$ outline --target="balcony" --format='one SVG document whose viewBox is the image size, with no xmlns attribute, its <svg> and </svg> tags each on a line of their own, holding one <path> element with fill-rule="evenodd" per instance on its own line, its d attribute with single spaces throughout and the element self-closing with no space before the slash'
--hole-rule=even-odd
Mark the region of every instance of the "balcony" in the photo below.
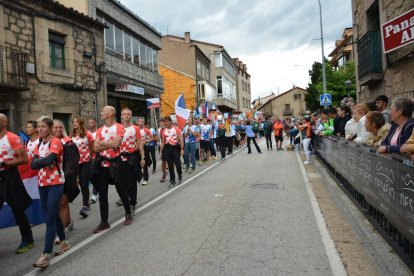
<svg viewBox="0 0 414 276">
<path fill-rule="evenodd" d="M 28 54 L 16 49 L 8 48 L 10 47 L 0 46 L 0 91 L 22 91 L 29 90 L 28 85 L 26 71 L 26 65 Z"/>
<path fill-rule="evenodd" d="M 293 110 L 291 109 L 287 109 L 283 110 L 283 115 L 285 116 L 289 116 L 293 115 Z"/>
<path fill-rule="evenodd" d="M 360 85 L 365 86 L 372 86 L 382 81 L 383 77 L 382 62 L 382 55 L 380 34 L 379 31 L 370 31 L 365 34 L 357 43 L 358 57 L 358 69 Z"/>
<path fill-rule="evenodd" d="M 225 112 L 229 112 L 237 109 L 237 104 L 235 99 L 230 99 L 221 95 L 217 95 L 216 99 L 215 100 L 217 105 L 221 111 Z"/>
</svg>

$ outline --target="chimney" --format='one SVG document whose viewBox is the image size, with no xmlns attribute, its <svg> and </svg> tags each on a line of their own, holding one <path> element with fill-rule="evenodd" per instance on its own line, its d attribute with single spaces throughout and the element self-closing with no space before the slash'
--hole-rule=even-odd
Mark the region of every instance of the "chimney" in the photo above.
<svg viewBox="0 0 414 276">
<path fill-rule="evenodd" d="M 190 33 L 191 32 L 185 32 L 184 35 L 185 43 L 190 43 L 191 42 Z"/>
</svg>

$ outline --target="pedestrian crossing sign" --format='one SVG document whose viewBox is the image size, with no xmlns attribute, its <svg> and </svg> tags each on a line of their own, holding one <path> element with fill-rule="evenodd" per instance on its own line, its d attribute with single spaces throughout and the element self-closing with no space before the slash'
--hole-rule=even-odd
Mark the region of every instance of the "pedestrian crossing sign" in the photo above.
<svg viewBox="0 0 414 276">
<path fill-rule="evenodd" d="M 332 105 L 332 95 L 327 93 L 328 94 L 324 94 L 320 95 L 320 105 L 323 106 L 328 106 Z"/>
</svg>

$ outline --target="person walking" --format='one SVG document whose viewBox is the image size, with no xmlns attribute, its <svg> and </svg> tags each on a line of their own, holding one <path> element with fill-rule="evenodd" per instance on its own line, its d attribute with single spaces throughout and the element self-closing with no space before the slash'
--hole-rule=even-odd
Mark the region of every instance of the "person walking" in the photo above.
<svg viewBox="0 0 414 276">
<path fill-rule="evenodd" d="M 167 173 L 167 162 L 164 155 L 163 156 L 163 152 L 161 151 L 163 143 L 162 137 L 165 129 L 165 124 L 164 119 L 160 119 L 159 122 L 159 127 L 157 133 L 157 134 L 159 138 L 159 151 L 161 158 L 161 169 L 163 174 L 161 179 L 160 182 L 164 182 L 166 181 Z"/>
<path fill-rule="evenodd" d="M 39 145 L 35 150 L 31 164 L 31 168 L 38 171 L 38 179 L 39 193 L 41 204 L 45 212 L 46 227 L 45 240 L 45 244 L 43 252 L 37 261 L 33 265 L 36 267 L 45 268 L 49 266 L 49 257 L 53 250 L 53 245 L 56 235 L 60 241 L 58 249 L 54 255 L 60 255 L 70 249 L 70 245 L 65 236 L 64 226 L 59 213 L 62 197 L 64 190 L 65 177 L 63 171 L 63 145 L 60 139 L 53 136 L 52 132 L 54 123 L 50 118 L 43 118 L 39 124 L 39 134 L 41 138 Z"/>
<path fill-rule="evenodd" d="M 260 154 L 262 153 L 258 145 L 257 146 L 256 137 L 256 133 L 254 133 L 253 128 L 253 127 L 251 124 L 250 120 L 247 120 L 246 125 L 246 132 L 247 142 L 248 154 L 251 154 L 251 150 L 250 143 L 252 141 L 256 148 L 258 153 Z"/>
<path fill-rule="evenodd" d="M 302 123 L 301 125 L 297 124 L 298 129 L 301 131 L 303 146 L 306 157 L 306 159 L 303 163 L 306 165 L 311 163 L 310 159 L 310 155 L 311 151 L 309 146 L 310 146 L 311 139 L 312 135 L 312 127 L 310 123 L 310 118 L 306 116 L 302 119 Z"/>
<path fill-rule="evenodd" d="M 273 129 L 275 138 L 276 146 L 277 150 L 283 150 L 282 146 L 283 140 L 283 124 L 282 124 L 280 119 L 278 118 L 277 117 L 275 124 L 274 122 Z"/>
<path fill-rule="evenodd" d="M 149 123 L 148 122 L 145 126 L 149 131 L 151 135 L 152 139 L 152 141 L 146 142 L 145 146 L 146 146 L 149 153 L 149 156 L 152 162 L 152 174 L 155 174 L 156 172 L 156 163 L 157 165 L 156 158 L 156 154 L 157 138 L 155 129 L 151 127 Z"/>
<path fill-rule="evenodd" d="M 174 166 L 175 166 L 177 171 L 179 184 L 183 183 L 182 182 L 182 168 L 180 159 L 180 155 L 184 155 L 184 143 L 181 130 L 177 126 L 173 126 L 172 123 L 171 117 L 164 117 L 165 127 L 162 138 L 163 140 L 161 151 L 165 156 L 168 166 L 170 177 L 170 183 L 168 187 L 172 188 L 176 186 Z"/>
<path fill-rule="evenodd" d="M 97 123 L 95 119 L 94 120 L 93 118 L 88 120 L 88 132 L 92 135 L 94 142 L 96 139 Z M 94 185 L 92 185 L 92 195 L 90 200 L 92 204 L 96 203 L 98 197 L 98 193 Z M 91 158 L 91 164 L 94 164 L 95 162 L 96 156 L 95 152 L 93 152 Z"/>
<path fill-rule="evenodd" d="M 217 133 L 217 142 L 219 150 L 221 154 L 221 159 L 222 161 L 225 160 L 226 141 L 226 128 L 225 124 L 223 120 L 223 116 L 222 115 L 218 115 L 217 120 L 218 120 Z"/>
<path fill-rule="evenodd" d="M 266 140 L 266 144 L 268 152 L 269 150 L 273 150 L 272 143 L 272 136 L 271 138 L 273 131 L 273 123 L 271 119 L 272 118 L 267 117 L 266 118 L 263 124 L 264 133 Z"/>
<path fill-rule="evenodd" d="M 8 119 L 6 115 L 0 113 L 0 188 L 0 210 L 5 202 L 7 203 L 11 208 L 20 232 L 21 238 L 21 242 L 15 251 L 16 254 L 24 253 L 31 249 L 34 245 L 33 236 L 29 221 L 24 211 L 31 205 L 32 201 L 25 188 L 18 171 L 17 167 L 27 163 L 27 155 L 19 136 L 7 130 Z"/>
<path fill-rule="evenodd" d="M 152 161 L 150 155 L 150 148 L 148 144 L 153 142 L 154 140 L 153 136 L 149 129 L 144 126 L 144 120 L 141 118 L 139 118 L 137 123 L 140 130 L 141 139 L 144 146 L 144 150 L 145 152 L 143 158 L 145 161 L 145 165 L 143 168 L 143 180 L 142 185 L 147 185 L 149 180 L 149 172 L 148 170 L 152 163 Z M 154 152 L 155 150 L 155 145 L 154 147 Z"/>
<path fill-rule="evenodd" d="M 199 136 L 198 127 L 194 124 L 194 120 L 191 116 L 188 120 L 188 125 L 184 128 L 183 133 L 185 144 L 184 149 L 185 147 L 184 154 L 185 171 L 191 174 L 195 171 L 196 165 L 196 150 L 197 148 L 196 143 L 197 139 Z M 191 169 L 190 166 L 190 158 L 191 160 Z"/>
<path fill-rule="evenodd" d="M 212 127 L 209 123 L 208 125 L 206 118 L 202 118 L 202 123 L 200 126 L 200 138 L 201 136 L 200 145 L 200 158 L 199 165 L 202 165 L 202 161 L 204 161 L 208 166 L 208 162 L 210 155 L 210 141 L 212 138 Z"/>
<path fill-rule="evenodd" d="M 98 151 L 94 178 L 97 178 L 93 182 L 96 187 L 99 194 L 99 198 L 101 222 L 93 231 L 94 233 L 98 233 L 110 228 L 108 221 L 108 214 L 109 210 L 108 201 L 108 192 L 109 184 L 114 184 L 118 194 L 122 201 L 125 212 L 125 219 L 124 224 L 129 226 L 132 222 L 132 218 L 129 198 L 128 197 L 128 181 L 126 181 L 127 174 L 126 169 L 120 158 L 120 147 L 124 136 L 125 130 L 123 125 L 116 123 L 115 119 L 116 111 L 114 107 L 110 106 L 105 106 L 101 112 L 101 119 L 105 122 L 103 126 L 98 129 L 95 143 L 94 144 L 94 149 L 97 153 Z"/>
<path fill-rule="evenodd" d="M 90 195 L 89 187 L 89 183 L 91 176 L 91 162 L 92 156 L 94 152 L 93 148 L 94 140 L 93 136 L 86 130 L 85 125 L 83 118 L 79 116 L 75 116 L 72 120 L 72 132 L 70 137 L 77 147 L 80 155 L 79 162 L 79 172 L 78 177 L 79 181 L 79 185 L 81 189 L 83 206 L 79 213 L 83 218 L 86 218 L 91 208 L 89 199 Z"/>
</svg>

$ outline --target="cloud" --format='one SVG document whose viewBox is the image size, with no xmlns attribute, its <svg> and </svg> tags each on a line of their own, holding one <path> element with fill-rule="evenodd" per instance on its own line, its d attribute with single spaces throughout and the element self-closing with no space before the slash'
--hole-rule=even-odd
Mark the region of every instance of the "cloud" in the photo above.
<svg viewBox="0 0 414 276">
<path fill-rule="evenodd" d="M 200 0 L 196 1 L 188 0 L 155 0 L 151 1 L 121 0 L 125 5 L 162 33 L 183 36 L 185 31 L 190 31 L 193 39 L 219 44 L 224 46 L 231 56 L 240 58 L 247 64 L 251 79 L 252 93 L 253 97 L 262 96 L 271 92 L 285 91 L 291 88 L 293 84 L 306 87 L 309 78 L 308 72 L 313 62 L 321 60 L 320 40 L 313 40 L 320 38 L 319 10 L 318 0 L 263 0 L 259 1 L 241 0 Z M 351 1 L 335 0 L 321 0 L 322 7 L 325 44 L 325 57 L 333 50 L 335 41 L 340 38 L 345 27 L 352 27 Z"/>
</svg>

